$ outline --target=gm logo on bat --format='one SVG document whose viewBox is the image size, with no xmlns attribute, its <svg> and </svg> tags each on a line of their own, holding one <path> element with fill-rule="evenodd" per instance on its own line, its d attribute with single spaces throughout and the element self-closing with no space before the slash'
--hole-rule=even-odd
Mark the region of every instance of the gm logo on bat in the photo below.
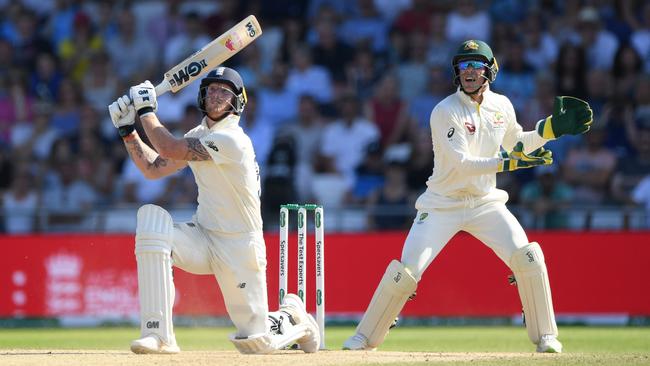
<svg viewBox="0 0 650 366">
<path fill-rule="evenodd" d="M 207 62 L 203 59 L 197 62 L 196 61 L 192 62 L 180 70 L 169 79 L 170 84 L 174 87 L 178 85 L 180 86 L 189 80 L 190 76 L 196 76 L 200 73 L 203 68 L 207 67 Z"/>
<path fill-rule="evenodd" d="M 256 33 L 255 29 L 251 21 L 246 24 L 246 27 L 248 34 L 250 37 L 254 37 Z"/>
</svg>

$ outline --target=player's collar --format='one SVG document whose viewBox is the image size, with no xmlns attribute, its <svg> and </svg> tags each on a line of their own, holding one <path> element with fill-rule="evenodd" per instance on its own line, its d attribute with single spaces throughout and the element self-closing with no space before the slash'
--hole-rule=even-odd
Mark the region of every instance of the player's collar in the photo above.
<svg viewBox="0 0 650 366">
<path fill-rule="evenodd" d="M 237 115 L 231 114 L 223 119 L 219 122 L 215 124 L 210 128 L 209 129 L 212 131 L 214 131 L 230 127 L 238 124 L 240 117 Z M 209 117 L 205 116 L 204 116 L 202 120 L 201 125 L 206 128 L 208 128 L 208 127 L 206 119 Z"/>
<path fill-rule="evenodd" d="M 460 99 L 463 103 L 469 106 L 473 106 L 477 104 L 472 98 L 461 90 L 460 85 L 457 89 L 456 93 Z M 486 98 L 490 98 L 492 93 L 490 89 L 490 85 L 486 81 L 486 88 L 483 92 L 483 103 L 485 102 Z"/>
</svg>

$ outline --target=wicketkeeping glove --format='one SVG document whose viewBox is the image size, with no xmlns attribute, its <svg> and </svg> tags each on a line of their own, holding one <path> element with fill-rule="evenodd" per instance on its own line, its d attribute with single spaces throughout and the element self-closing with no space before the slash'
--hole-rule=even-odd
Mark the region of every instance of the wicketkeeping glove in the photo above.
<svg viewBox="0 0 650 366">
<path fill-rule="evenodd" d="M 147 81 L 137 85 L 130 88 L 130 96 L 134 106 L 139 116 L 142 116 L 149 113 L 155 113 L 157 110 L 157 101 L 155 89 L 151 82 L 147 80 Z"/>
<path fill-rule="evenodd" d="M 552 152 L 543 148 L 539 148 L 528 154 L 523 152 L 523 142 L 517 142 L 517 143 L 511 152 L 501 152 L 501 159 L 498 165 L 498 172 L 511 171 L 518 169 L 527 168 L 544 165 L 549 165 L 553 163 Z"/>
<path fill-rule="evenodd" d="M 575 135 L 582 134 L 588 131 L 593 121 L 593 112 L 589 105 L 586 101 L 570 96 L 556 96 L 554 101 L 553 114 L 550 116 L 537 122 L 536 129 L 540 136 L 547 139 L 555 139 L 565 134 Z"/>
</svg>

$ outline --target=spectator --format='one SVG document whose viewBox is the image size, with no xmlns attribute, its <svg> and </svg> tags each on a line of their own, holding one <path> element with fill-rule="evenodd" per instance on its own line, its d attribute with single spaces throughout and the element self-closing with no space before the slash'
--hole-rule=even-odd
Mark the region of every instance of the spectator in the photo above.
<svg viewBox="0 0 650 366">
<path fill-rule="evenodd" d="M 70 79 L 63 79 L 60 85 L 58 94 L 59 98 L 52 117 L 51 124 L 58 132 L 61 136 L 68 136 L 74 134 L 78 129 L 80 122 L 80 114 L 79 107 L 82 102 L 82 97 L 80 89 L 77 83 Z"/>
<path fill-rule="evenodd" d="M 406 170 L 402 163 L 394 162 L 387 162 L 384 172 L 385 179 L 383 186 L 373 192 L 368 199 L 368 230 L 404 230 L 408 228 L 412 222 L 412 218 L 413 214 L 410 209 L 405 210 L 409 202 L 409 193 L 408 186 L 406 182 Z"/>
<path fill-rule="evenodd" d="M 12 131 L 11 145 L 17 155 L 32 157 L 39 161 L 45 161 L 50 155 L 53 145 L 59 136 L 58 131 L 50 125 L 50 122 L 53 110 L 53 106 L 48 104 L 37 104 L 34 111 L 35 115 L 32 123 L 22 123 L 15 126 Z"/>
<path fill-rule="evenodd" d="M 273 140 L 275 133 L 275 126 L 263 115 L 258 113 L 258 99 L 255 90 L 248 90 L 247 94 L 248 98 L 246 108 L 241 116 L 239 124 L 252 141 L 255 152 L 256 160 L 259 165 L 260 171 L 263 176 L 265 169 L 266 161 L 272 146 Z"/>
<path fill-rule="evenodd" d="M 380 133 L 374 123 L 360 116 L 357 98 L 352 95 L 346 95 L 341 98 L 340 103 L 341 118 L 328 124 L 324 129 L 320 155 L 319 172 L 326 173 L 334 173 L 338 175 L 348 190 L 352 188 L 356 178 L 355 170 L 363 160 L 368 144 L 380 138 Z"/>
<path fill-rule="evenodd" d="M 44 186 L 43 207 L 47 208 L 48 218 L 47 224 L 49 230 L 62 231 L 74 231 L 82 229 L 82 225 L 96 202 L 97 195 L 92 186 L 80 179 L 78 165 L 74 160 L 69 144 L 66 140 L 59 140 L 55 145 L 54 151 L 50 161 L 48 181 Z"/>
<path fill-rule="evenodd" d="M 409 113 L 409 104 L 399 96 L 399 81 L 396 76 L 392 74 L 385 74 L 375 90 L 375 94 L 364 106 L 364 114 L 367 119 L 375 124 L 380 132 L 381 144 L 385 148 L 393 144 L 404 142 L 409 138 L 412 132 L 412 128 L 411 119 Z"/>
<path fill-rule="evenodd" d="M 384 175 L 385 167 L 383 150 L 381 144 L 377 141 L 369 144 L 366 149 L 364 158 L 360 165 L 356 168 L 356 181 L 351 191 L 350 197 L 346 200 L 353 204 L 367 204 L 369 197 L 384 186 Z"/>
<path fill-rule="evenodd" d="M 427 132 L 424 135 L 429 135 L 430 123 L 430 116 L 432 108 L 449 94 L 452 86 L 446 81 L 447 75 L 442 67 L 436 66 L 431 66 L 428 71 L 426 82 L 427 87 L 425 91 L 411 99 L 409 113 L 415 120 L 415 127 Z"/>
<path fill-rule="evenodd" d="M 406 164 L 407 182 L 409 193 L 409 197 L 410 201 L 415 201 L 415 199 L 425 191 L 426 187 L 423 183 L 431 176 L 434 168 L 434 162 L 433 149 L 430 129 L 426 128 L 419 131 L 414 137 L 414 141 L 411 146 L 410 153 Z"/>
<path fill-rule="evenodd" d="M 327 20 L 318 19 L 316 26 L 317 39 L 315 44 L 312 46 L 311 51 L 315 63 L 328 69 L 335 84 L 343 84 L 345 81 L 345 68 L 347 64 L 353 60 L 354 54 L 354 50 L 349 46 L 340 40 L 336 32 L 336 24 Z"/>
<path fill-rule="evenodd" d="M 349 88 L 362 100 L 366 100 L 372 95 L 374 87 L 379 78 L 379 71 L 376 66 L 374 56 L 370 50 L 362 48 L 357 48 L 353 61 L 348 66 L 346 70 L 347 80 L 349 84 Z"/>
<path fill-rule="evenodd" d="M 377 11 L 372 0 L 358 0 L 359 14 L 358 16 L 351 15 L 340 27 L 339 32 L 346 43 L 357 48 L 360 46 L 370 48 L 376 53 L 380 53 L 386 50 L 388 43 L 388 32 L 389 24 L 380 15 Z"/>
<path fill-rule="evenodd" d="M 602 27 L 600 16 L 596 8 L 590 7 L 586 7 L 581 9 L 578 15 L 578 22 L 577 26 L 580 37 L 580 43 L 586 51 L 586 55 L 589 61 L 586 66 L 590 69 L 594 69 L 608 71 L 612 69 L 614 58 L 619 45 L 617 38 L 610 32 Z"/>
<path fill-rule="evenodd" d="M 426 35 L 432 34 L 431 29 L 430 18 L 433 13 L 433 9 L 432 2 L 425 0 L 413 0 L 412 6 L 403 9 L 402 13 L 395 13 L 399 14 L 393 23 L 393 27 L 399 32 L 408 36 L 414 33 L 420 33 Z"/>
<path fill-rule="evenodd" d="M 427 37 L 424 33 L 412 33 L 408 39 L 408 56 L 406 61 L 398 65 L 397 69 L 397 73 L 400 83 L 399 96 L 405 100 L 410 100 L 415 97 L 424 93 L 427 87 L 429 67 L 427 63 L 427 54 L 428 50 Z"/>
<path fill-rule="evenodd" d="M 92 55 L 104 48 L 104 41 L 99 34 L 95 33 L 90 17 L 82 12 L 78 12 L 74 18 L 74 32 L 70 37 L 63 40 L 60 45 L 58 50 L 64 72 L 77 82 L 81 82 L 85 74 L 89 71 Z"/>
<path fill-rule="evenodd" d="M 38 203 L 39 199 L 38 194 L 33 185 L 34 178 L 30 173 L 27 165 L 19 165 L 11 183 L 10 189 L 3 194 L 2 199 L 2 207 L 5 232 L 9 234 L 27 234 L 35 231 L 36 227 L 36 215 L 38 208 Z"/>
<path fill-rule="evenodd" d="M 643 62 L 640 56 L 634 48 L 628 44 L 623 44 L 618 50 L 615 55 L 611 72 L 614 79 L 614 94 L 621 98 L 632 98 L 634 94 L 634 91 L 639 75 L 643 73 Z"/>
<path fill-rule="evenodd" d="M 130 9 L 124 9 L 119 12 L 117 24 L 117 33 L 107 44 L 107 49 L 110 59 L 105 54 L 101 54 L 101 58 L 105 64 L 110 66 L 112 64 L 115 76 L 121 81 L 128 84 L 137 80 L 138 82 L 154 69 L 158 60 L 156 49 L 153 43 L 145 37 L 138 34 L 136 30 L 136 18 Z M 176 43 L 178 39 L 173 38 L 169 43 L 170 47 L 177 47 Z M 192 52 L 187 52 L 183 58 Z M 105 106 L 110 103 L 102 102 Z M 175 54 L 168 57 L 177 57 Z M 115 95 L 110 96 L 111 100 Z M 167 64 L 170 66 L 174 64 Z"/>
<path fill-rule="evenodd" d="M 644 115 L 637 119 L 634 130 L 632 134 L 632 143 L 634 147 L 635 153 L 619 158 L 616 171 L 613 177 L 611 187 L 613 196 L 619 203 L 626 204 L 633 204 L 635 200 L 632 192 L 634 188 L 638 186 L 643 178 L 650 175 L 650 115 Z"/>
<path fill-rule="evenodd" d="M 443 68 L 445 71 L 448 68 L 449 62 L 455 51 L 455 43 L 447 39 L 445 35 L 446 22 L 447 20 L 446 14 L 440 11 L 437 11 L 432 13 L 429 21 L 431 30 L 428 36 L 429 43 L 428 46 L 427 61 L 430 65 Z"/>
<path fill-rule="evenodd" d="M 82 82 L 85 98 L 88 102 L 92 103 L 92 107 L 98 111 L 104 111 L 107 105 L 111 103 L 113 99 L 118 93 L 118 83 L 116 78 L 112 77 L 112 68 L 110 62 L 109 55 L 104 51 L 100 51 L 91 56 L 91 63 L 89 72 L 84 77 Z"/>
<path fill-rule="evenodd" d="M 307 94 L 312 96 L 321 104 L 328 104 L 332 102 L 333 94 L 331 77 L 328 70 L 321 66 L 313 64 L 312 56 L 309 49 L 304 45 L 293 50 L 292 57 L 292 66 L 289 72 L 286 84 L 287 91 L 295 95 Z"/>
<path fill-rule="evenodd" d="M 59 69 L 58 61 L 52 53 L 42 52 L 37 56 L 35 69 L 31 72 L 29 86 L 29 93 L 33 96 L 42 101 L 51 103 L 55 102 L 58 97 L 58 90 L 63 76 Z"/>
<path fill-rule="evenodd" d="M 287 121 L 295 118 L 297 114 L 298 102 L 298 96 L 291 92 L 285 87 L 287 79 L 287 65 L 278 61 L 274 65 L 269 78 L 269 85 L 266 86 L 259 90 L 259 114 L 265 116 L 270 122 L 276 128 Z"/>
<path fill-rule="evenodd" d="M 9 144 L 11 129 L 18 123 L 32 122 L 34 99 L 27 92 L 27 88 L 23 73 L 19 70 L 13 70 L 9 76 L 9 80 L 0 80 L 0 84 L 7 83 L 6 87 L 0 87 L 0 141 L 5 144 Z"/>
<path fill-rule="evenodd" d="M 322 144 L 322 139 L 324 124 L 322 117 L 319 112 L 317 103 L 313 97 L 306 95 L 302 95 L 300 99 L 297 118 L 284 126 L 284 130 L 277 132 L 281 134 L 290 136 L 295 146 L 295 172 L 292 185 L 296 188 L 296 192 L 297 196 L 301 202 L 307 202 L 313 200 L 312 182 L 317 155 Z"/>
<path fill-rule="evenodd" d="M 547 32 L 543 28 L 541 14 L 533 13 L 528 16 L 523 23 L 523 34 L 525 47 L 524 56 L 526 62 L 537 71 L 543 71 L 548 70 L 551 65 L 556 61 L 558 53 L 558 45 L 556 40 Z"/>
<path fill-rule="evenodd" d="M 502 63 L 499 73 L 499 78 L 495 81 L 494 86 L 495 90 L 502 94 L 508 95 L 513 104 L 515 110 L 523 110 L 535 94 L 535 82 L 534 69 L 525 61 L 525 50 L 523 42 L 515 38 L 510 40 L 510 44 L 505 53 L 505 59 L 501 61 Z"/>
<path fill-rule="evenodd" d="M 455 43 L 468 39 L 476 39 L 489 41 L 491 37 L 491 21 L 487 12 L 478 8 L 476 0 L 458 0 L 453 10 L 448 14 L 445 34 L 447 39 Z"/>
<path fill-rule="evenodd" d="M 616 157 L 614 152 L 604 146 L 605 131 L 602 127 L 598 126 L 598 128 L 592 127 L 592 130 L 584 136 L 585 145 L 569 151 L 566 161 L 563 167 L 563 179 L 572 186 L 575 192 L 575 202 L 587 204 L 600 204 L 605 203 L 608 196 L 608 186 L 616 165 Z"/>
<path fill-rule="evenodd" d="M 571 95 L 583 99 L 587 97 L 585 90 L 587 70 L 587 62 L 584 47 L 565 43 L 560 48 L 555 68 L 556 95 Z"/>
<path fill-rule="evenodd" d="M 630 41 L 638 53 L 638 54 L 642 56 L 644 64 L 644 69 L 646 73 L 650 73 L 650 3 L 646 2 L 642 6 L 640 14 L 642 22 L 636 26 L 636 28 L 630 37 Z"/>
<path fill-rule="evenodd" d="M 568 227 L 568 213 L 564 210 L 569 207 L 573 197 L 572 189 L 565 183 L 561 179 L 558 173 L 557 165 L 549 165 L 535 168 L 535 174 L 537 179 L 524 185 L 520 194 L 521 203 L 532 212 L 534 216 L 535 228 L 540 229 L 562 229 Z"/>
<path fill-rule="evenodd" d="M 184 15 L 184 30 L 169 39 L 165 49 L 164 56 L 165 69 L 169 68 L 187 57 L 187 56 L 200 49 L 210 41 L 209 37 L 206 33 L 204 27 L 203 22 L 198 13 L 194 12 L 190 12 Z"/>
<path fill-rule="evenodd" d="M 642 180 L 639 183 L 634 189 L 632 193 L 632 198 L 634 202 L 645 207 L 646 217 L 646 228 L 650 228 L 650 174 Z"/>
<path fill-rule="evenodd" d="M 13 40 L 14 63 L 30 70 L 34 69 L 37 56 L 40 52 L 52 53 L 53 49 L 50 43 L 40 35 L 35 14 L 31 11 L 23 9 L 15 20 L 15 36 Z"/>
<path fill-rule="evenodd" d="M 269 82 L 265 79 L 271 70 L 265 67 L 266 62 L 262 62 L 265 56 L 261 54 L 261 50 L 257 43 L 253 43 L 248 46 L 239 54 L 241 58 L 241 63 L 238 67 L 238 70 L 243 80 L 246 84 L 248 90 L 259 89 L 264 84 Z"/>
</svg>

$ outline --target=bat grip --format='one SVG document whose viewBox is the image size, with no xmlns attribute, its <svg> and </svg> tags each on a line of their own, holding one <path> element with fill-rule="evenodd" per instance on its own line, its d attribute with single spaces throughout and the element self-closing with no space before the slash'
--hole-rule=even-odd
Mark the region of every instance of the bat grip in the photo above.
<svg viewBox="0 0 650 366">
<path fill-rule="evenodd" d="M 164 81 L 162 81 L 157 85 L 155 87 L 156 96 L 159 96 L 171 90 L 171 86 L 169 82 L 165 79 L 162 80 Z"/>
</svg>

